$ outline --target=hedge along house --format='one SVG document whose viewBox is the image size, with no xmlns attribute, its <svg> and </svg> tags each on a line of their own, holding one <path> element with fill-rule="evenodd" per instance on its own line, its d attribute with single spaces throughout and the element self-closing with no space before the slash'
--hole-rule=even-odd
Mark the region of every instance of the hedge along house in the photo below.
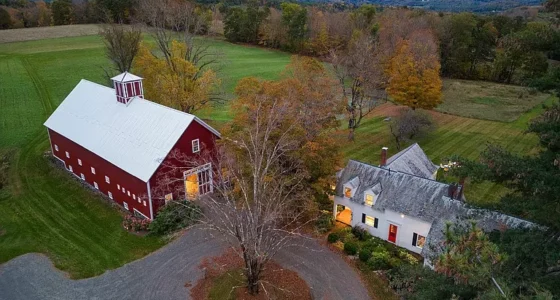
<svg viewBox="0 0 560 300">
<path fill-rule="evenodd" d="M 80 81 L 44 124 L 47 128 L 51 145 L 52 154 L 64 164 L 67 170 L 137 216 L 150 219 L 154 218 L 159 208 L 171 199 L 190 198 L 207 193 L 212 192 L 212 168 L 210 164 L 198 166 L 187 166 L 191 169 L 183 173 L 183 180 L 176 181 L 162 197 L 156 197 L 155 192 L 159 177 L 172 165 L 180 162 L 171 157 L 171 153 L 178 152 L 194 160 L 204 152 L 211 152 L 215 146 L 215 140 L 221 137 L 217 131 L 195 116 L 144 99 L 142 84 L 142 78 L 126 72 L 112 78 L 114 89 L 85 80 Z M 188 167 L 185 165 L 177 165 L 178 169 Z"/>
<path fill-rule="evenodd" d="M 475 220 L 483 230 L 488 231 L 517 227 L 534 227 L 533 223 L 493 211 L 469 207 L 463 200 L 461 185 L 441 183 L 434 180 L 438 167 L 429 160 L 417 143 L 386 160 L 387 148 L 382 149 L 380 166 L 375 166 L 352 160 L 348 162 L 347 166 L 337 174 L 337 185 L 335 189 L 333 214 L 337 220 L 352 226 L 360 226 L 375 236 L 422 255 L 426 263 L 430 264 L 430 258 L 440 249 L 444 240 L 444 231 L 446 222 L 465 224 L 468 220 Z"/>
</svg>

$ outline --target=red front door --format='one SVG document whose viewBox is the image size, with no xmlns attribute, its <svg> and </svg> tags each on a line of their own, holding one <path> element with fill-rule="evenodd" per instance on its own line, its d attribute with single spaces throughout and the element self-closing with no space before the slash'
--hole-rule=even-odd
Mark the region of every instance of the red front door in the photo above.
<svg viewBox="0 0 560 300">
<path fill-rule="evenodd" d="M 388 240 L 391 242 L 396 243 L 396 239 L 398 228 L 398 226 L 391 224 L 390 225 L 389 229 Z"/>
</svg>

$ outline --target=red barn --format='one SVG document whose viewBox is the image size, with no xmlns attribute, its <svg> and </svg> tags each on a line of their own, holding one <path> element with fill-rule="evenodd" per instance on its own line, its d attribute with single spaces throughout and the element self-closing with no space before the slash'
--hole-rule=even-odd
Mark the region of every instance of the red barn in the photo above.
<svg viewBox="0 0 560 300">
<path fill-rule="evenodd" d="M 156 201 L 154 194 L 158 181 L 171 161 L 177 163 L 170 153 L 180 153 L 184 156 L 194 158 L 203 151 L 211 151 L 220 135 L 217 131 L 195 116 L 144 99 L 143 95 L 142 78 L 126 72 L 112 78 L 114 89 L 82 79 L 53 113 L 44 124 L 48 130 L 53 156 L 62 161 L 68 171 L 100 191 L 129 211 L 140 217 L 153 219 L 163 201 Z M 212 191 L 212 165 L 206 164 L 188 170 L 182 174 L 182 181 L 178 181 L 164 193 L 166 201 L 173 198 L 189 198 Z M 161 185 L 157 190 L 161 195 Z"/>
</svg>

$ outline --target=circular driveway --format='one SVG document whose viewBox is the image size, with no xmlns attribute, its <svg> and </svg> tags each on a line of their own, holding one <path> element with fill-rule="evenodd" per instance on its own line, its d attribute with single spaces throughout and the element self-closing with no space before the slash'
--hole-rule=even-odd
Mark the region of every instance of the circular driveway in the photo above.
<svg viewBox="0 0 560 300">
<path fill-rule="evenodd" d="M 40 254 L 27 254 L 16 258 L 0 266 L 0 300 L 69 299 L 190 299 L 189 292 L 186 283 L 194 284 L 204 273 L 197 267 L 204 257 L 219 255 L 228 245 L 217 238 L 210 236 L 209 232 L 194 227 L 172 243 L 142 259 L 130 263 L 120 268 L 108 271 L 97 277 L 79 280 L 69 280 L 63 272 L 55 269 L 47 257 Z M 310 286 L 314 299 L 368 299 L 368 293 L 358 275 L 342 258 L 314 240 L 303 240 L 298 245 L 285 248 L 274 259 L 285 267 L 296 271 Z"/>
</svg>

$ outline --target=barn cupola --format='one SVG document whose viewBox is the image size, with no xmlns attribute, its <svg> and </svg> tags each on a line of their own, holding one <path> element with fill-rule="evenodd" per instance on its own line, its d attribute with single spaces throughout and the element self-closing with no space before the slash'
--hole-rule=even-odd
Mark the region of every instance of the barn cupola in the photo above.
<svg viewBox="0 0 560 300">
<path fill-rule="evenodd" d="M 125 72 L 112 78 L 113 84 L 116 94 L 117 101 L 126 105 L 128 105 L 133 98 L 136 97 L 144 98 L 143 93 L 142 78 L 127 72 Z"/>
</svg>

